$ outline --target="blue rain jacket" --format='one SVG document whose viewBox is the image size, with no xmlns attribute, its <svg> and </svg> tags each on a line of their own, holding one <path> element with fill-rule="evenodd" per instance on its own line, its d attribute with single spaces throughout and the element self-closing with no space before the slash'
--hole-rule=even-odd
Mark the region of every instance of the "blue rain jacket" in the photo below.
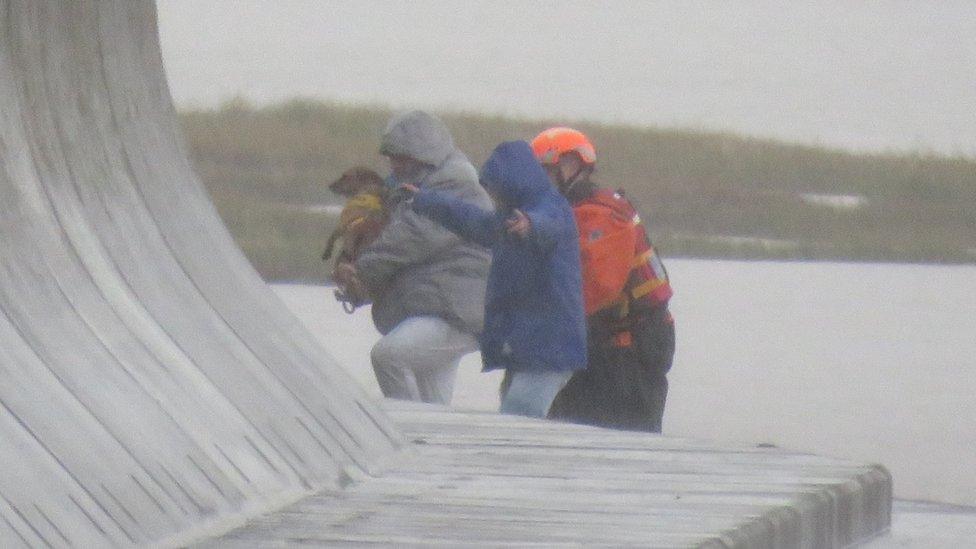
<svg viewBox="0 0 976 549">
<path fill-rule="evenodd" d="M 482 169 L 481 183 L 496 201 L 496 211 L 488 211 L 440 192 L 423 189 L 414 197 L 412 207 L 418 213 L 428 216 L 464 238 L 479 243 L 492 251 L 485 301 L 485 324 L 480 339 L 484 370 L 501 369 L 545 371 L 570 371 L 586 368 L 586 336 L 581 284 L 581 273 L 577 231 L 571 207 L 563 196 L 554 188 L 525 141 L 500 143 Z M 531 221 L 530 233 L 524 239 L 507 233 L 505 221 L 513 216 L 513 209 L 520 209 Z"/>
</svg>

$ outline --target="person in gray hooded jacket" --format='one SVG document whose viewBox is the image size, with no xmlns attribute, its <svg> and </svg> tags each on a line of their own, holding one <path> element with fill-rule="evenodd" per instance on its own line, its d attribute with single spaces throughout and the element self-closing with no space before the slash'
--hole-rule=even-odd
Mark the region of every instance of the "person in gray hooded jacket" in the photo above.
<svg viewBox="0 0 976 549">
<path fill-rule="evenodd" d="M 345 272 L 366 287 L 373 301 L 372 312 L 374 323 L 383 336 L 371 350 L 371 361 L 383 395 L 393 398 L 448 404 L 451 399 L 458 364 L 462 356 L 478 349 L 476 336 L 483 328 L 484 300 L 490 255 L 484 247 L 465 241 L 444 227 L 413 211 L 403 195 L 393 192 L 388 207 L 391 211 L 390 221 L 379 236 Z M 436 117 L 421 111 L 413 111 L 392 117 L 383 135 L 379 152 L 389 159 L 394 186 L 405 183 L 441 192 L 486 209 L 492 207 L 492 201 L 479 183 L 476 170 L 462 152 L 457 149 L 446 125 Z"/>
</svg>

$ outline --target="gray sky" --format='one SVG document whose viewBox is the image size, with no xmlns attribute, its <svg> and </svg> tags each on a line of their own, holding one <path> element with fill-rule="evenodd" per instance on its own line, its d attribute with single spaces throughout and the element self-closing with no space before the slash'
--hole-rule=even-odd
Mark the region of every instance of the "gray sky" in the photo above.
<svg viewBox="0 0 976 549">
<path fill-rule="evenodd" d="M 158 0 L 163 53 L 174 97 L 179 106 L 211 106 L 239 94 L 260 105 L 297 95 L 347 102 L 475 111 L 533 117 L 549 117 L 720 130 L 861 150 L 907 149 L 976 156 L 976 1 L 857 2 L 853 1 L 789 2 L 746 0 L 737 2 L 549 1 L 492 1 Z"/>
</svg>

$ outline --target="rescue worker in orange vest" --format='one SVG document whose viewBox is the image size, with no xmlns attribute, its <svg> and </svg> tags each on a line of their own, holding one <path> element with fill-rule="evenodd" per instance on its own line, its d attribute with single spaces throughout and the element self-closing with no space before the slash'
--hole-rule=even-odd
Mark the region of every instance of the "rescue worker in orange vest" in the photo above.
<svg viewBox="0 0 976 549">
<path fill-rule="evenodd" d="M 600 188 L 591 179 L 596 160 L 595 148 L 584 134 L 571 128 L 557 127 L 543 131 L 531 143 L 533 151 L 554 184 L 572 205 L 579 232 L 589 353 L 587 370 L 577 371 L 557 397 L 549 412 L 550 418 L 620 429 L 660 432 L 668 387 L 666 375 L 671 367 L 675 346 L 674 320 L 668 309 L 668 302 L 673 292 L 665 269 L 653 246 L 640 216 L 623 192 Z"/>
</svg>

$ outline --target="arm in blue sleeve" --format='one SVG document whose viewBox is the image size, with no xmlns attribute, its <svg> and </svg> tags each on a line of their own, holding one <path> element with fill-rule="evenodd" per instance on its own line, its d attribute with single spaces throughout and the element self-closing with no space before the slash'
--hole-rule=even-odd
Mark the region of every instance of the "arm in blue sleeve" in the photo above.
<svg viewBox="0 0 976 549">
<path fill-rule="evenodd" d="M 413 210 L 432 219 L 466 240 L 472 241 L 486 247 L 492 247 L 498 234 L 497 227 L 497 219 L 494 212 L 483 209 L 475 205 L 435 191 L 421 190 L 414 198 L 412 204 Z"/>
<path fill-rule="evenodd" d="M 543 208 L 522 211 L 530 219 L 531 227 L 528 236 L 529 241 L 536 245 L 539 249 L 545 252 L 551 251 L 555 246 L 560 237 L 566 232 L 565 221 L 547 209 Z"/>
</svg>

